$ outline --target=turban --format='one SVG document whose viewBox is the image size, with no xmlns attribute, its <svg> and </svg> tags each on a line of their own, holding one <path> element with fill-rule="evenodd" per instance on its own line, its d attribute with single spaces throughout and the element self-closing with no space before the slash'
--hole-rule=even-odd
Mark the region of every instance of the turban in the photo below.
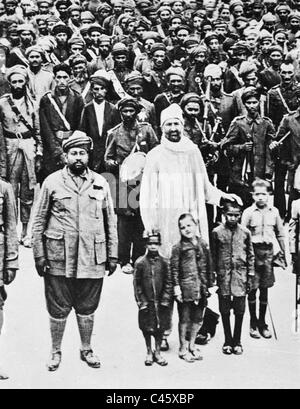
<svg viewBox="0 0 300 409">
<path fill-rule="evenodd" d="M 191 33 L 191 31 L 190 27 L 187 26 L 187 25 L 181 25 L 175 29 L 175 31 L 176 35 L 177 35 L 179 31 L 184 30 L 189 32 L 187 33 Z"/>
<path fill-rule="evenodd" d="M 139 113 L 141 109 L 141 105 L 139 103 L 135 98 L 130 97 L 126 97 L 124 98 L 118 102 L 118 108 L 120 112 L 123 108 L 128 107 L 134 108 L 137 113 Z"/>
<path fill-rule="evenodd" d="M 272 44 L 268 50 L 268 55 L 270 55 L 274 52 L 280 52 L 283 56 L 284 54 L 282 47 L 276 44 L 273 45 Z"/>
<path fill-rule="evenodd" d="M 81 12 L 82 10 L 82 9 L 79 5 L 75 4 L 72 4 L 72 5 L 68 7 L 68 12 L 71 13 L 73 11 L 77 11 Z"/>
<path fill-rule="evenodd" d="M 111 44 L 111 37 L 108 36 L 104 34 L 102 34 L 99 39 L 99 44 L 105 43 L 109 43 L 110 46 Z"/>
<path fill-rule="evenodd" d="M 108 4 L 106 3 L 102 3 L 104 4 L 100 4 L 97 9 L 97 13 L 100 13 L 100 15 L 102 11 L 106 10 L 110 12 L 112 11 L 112 7 Z"/>
<path fill-rule="evenodd" d="M 244 6 L 242 1 L 238 0 L 234 0 L 230 2 L 230 13 L 232 14 L 233 11 L 235 7 L 240 6 L 244 7 L 242 6 Z"/>
<path fill-rule="evenodd" d="M 70 28 L 66 25 L 64 23 L 60 22 L 55 25 L 52 30 L 52 33 L 54 36 L 60 33 L 64 33 L 67 34 L 68 38 L 70 38 L 72 34 L 72 32 Z"/>
<path fill-rule="evenodd" d="M 278 14 L 278 11 L 288 11 L 290 14 L 291 10 L 290 7 L 286 4 L 279 4 L 275 9 L 275 10 Z"/>
<path fill-rule="evenodd" d="M 183 79 L 185 79 L 186 74 L 184 70 L 182 68 L 178 67 L 170 67 L 166 72 L 166 76 L 168 79 L 171 75 L 175 75 L 179 76 Z"/>
<path fill-rule="evenodd" d="M 144 85 L 143 84 L 143 79 L 144 81 L 142 74 L 138 71 L 132 71 L 130 74 L 129 73 L 125 79 L 127 85 L 132 84 Z"/>
<path fill-rule="evenodd" d="M 222 70 L 220 66 L 215 64 L 210 64 L 205 68 L 204 75 L 205 78 L 210 77 L 222 77 Z"/>
<path fill-rule="evenodd" d="M 166 46 L 162 43 L 155 43 L 151 48 L 151 52 L 152 56 L 156 51 L 165 51 L 166 53 L 167 49 Z"/>
<path fill-rule="evenodd" d="M 21 65 L 15 65 L 7 70 L 7 78 L 9 82 L 11 77 L 11 76 L 17 74 L 23 76 L 26 82 L 28 81 L 28 75 L 26 67 L 25 67 Z"/>
<path fill-rule="evenodd" d="M 107 89 L 108 89 L 111 83 L 111 80 L 107 71 L 103 70 L 98 70 L 90 77 L 90 81 L 92 85 L 93 84 L 101 85 Z"/>
<path fill-rule="evenodd" d="M 153 39 L 154 41 L 158 43 L 159 42 L 162 40 L 160 35 L 157 32 L 149 31 L 143 34 L 143 41 L 145 42 L 149 39 Z"/>
<path fill-rule="evenodd" d="M 82 38 L 81 36 L 75 35 L 74 36 L 73 35 L 69 41 L 68 40 L 68 45 L 70 46 L 75 45 L 79 45 L 83 47 L 85 46 L 85 42 Z"/>
<path fill-rule="evenodd" d="M 202 105 L 202 100 L 200 96 L 198 94 L 194 93 L 187 93 L 182 99 L 180 103 L 180 105 L 182 109 L 183 110 L 187 104 L 192 103 L 197 103 L 201 105 Z"/>
<path fill-rule="evenodd" d="M 136 5 L 135 1 L 133 0 L 124 0 L 123 3 L 123 8 L 130 8 L 135 9 Z"/>
<path fill-rule="evenodd" d="M 219 35 L 217 33 L 213 32 L 208 32 L 205 37 L 205 41 L 204 39 L 206 45 L 208 45 L 209 44 L 211 40 L 215 39 L 219 40 Z"/>
<path fill-rule="evenodd" d="M 97 23 L 90 25 L 89 29 L 88 30 L 89 35 L 91 35 L 92 32 L 97 31 L 102 34 L 104 33 L 104 29 Z"/>
<path fill-rule="evenodd" d="M 88 152 L 93 149 L 93 144 L 91 138 L 86 135 L 86 133 L 77 130 L 67 139 L 63 141 L 62 146 L 64 152 L 67 152 L 69 149 L 74 148 L 82 148 L 86 150 Z"/>
<path fill-rule="evenodd" d="M 36 52 L 39 53 L 44 59 L 44 51 L 42 47 L 37 45 L 33 46 L 32 46 L 28 48 L 27 48 L 25 53 L 26 57 L 30 57 L 29 56 L 32 52 Z"/>
<path fill-rule="evenodd" d="M 166 121 L 170 119 L 179 119 L 182 124 L 184 123 L 183 114 L 182 110 L 178 104 L 171 104 L 169 107 L 162 111 L 161 116 L 161 126 L 163 126 Z"/>
<path fill-rule="evenodd" d="M 277 19 L 276 20 L 276 16 L 269 12 L 270 13 L 265 14 L 262 19 L 264 23 L 270 23 L 268 22 L 276 23 Z"/>
<path fill-rule="evenodd" d="M 172 10 L 170 6 L 161 6 L 158 10 L 158 12 L 159 14 L 164 11 L 168 11 L 172 12 Z"/>
<path fill-rule="evenodd" d="M 93 14 L 89 11 L 83 11 L 81 14 L 81 20 L 90 20 L 91 22 L 95 22 L 96 19 L 95 18 Z"/>
<path fill-rule="evenodd" d="M 243 61 L 240 67 L 239 74 L 240 77 L 245 77 L 249 74 L 253 72 L 255 73 L 258 71 L 257 67 L 253 62 Z"/>
<path fill-rule="evenodd" d="M 52 22 L 57 23 L 61 22 L 61 21 L 57 16 L 53 15 L 50 15 L 52 16 L 48 16 L 46 19 L 47 24 L 48 23 Z"/>
<path fill-rule="evenodd" d="M 113 56 L 120 55 L 128 55 L 128 49 L 126 45 L 120 42 L 118 43 L 117 43 L 113 46 L 112 53 Z"/>
<path fill-rule="evenodd" d="M 240 41 L 236 42 L 232 48 L 232 49 L 235 53 L 238 52 L 245 52 L 249 54 L 251 54 L 251 52 L 246 42 L 244 41 Z"/>
<path fill-rule="evenodd" d="M 40 47 L 45 51 L 50 51 L 54 49 L 57 45 L 55 38 L 50 36 L 45 36 L 47 37 L 40 37 L 37 41 L 37 45 Z"/>
<path fill-rule="evenodd" d="M 36 36 L 36 32 L 32 24 L 22 24 L 20 25 L 19 25 L 17 29 L 18 33 L 20 33 L 24 31 L 29 31 L 35 38 Z"/>
<path fill-rule="evenodd" d="M 300 14 L 298 13 L 291 13 L 289 16 L 288 20 L 290 23 L 292 19 L 298 19 L 296 20 L 300 21 Z"/>
<path fill-rule="evenodd" d="M 208 52 L 207 47 L 204 45 L 197 45 L 192 51 L 190 55 L 191 59 L 195 59 L 200 53 L 204 53 L 207 54 Z"/>
<path fill-rule="evenodd" d="M 273 39 L 272 34 L 270 33 L 266 30 L 262 30 L 260 33 L 260 34 L 259 38 L 261 42 L 266 39 Z"/>
<path fill-rule="evenodd" d="M 200 40 L 198 36 L 196 35 L 191 35 L 187 37 L 184 42 L 184 46 L 187 47 L 194 44 L 195 45 L 199 44 L 200 42 Z"/>
<path fill-rule="evenodd" d="M 78 64 L 80 64 L 85 63 L 83 64 L 87 65 L 87 60 L 85 56 L 81 55 L 74 55 L 69 57 L 69 63 L 72 68 Z"/>
<path fill-rule="evenodd" d="M 247 87 L 242 94 L 242 101 L 245 105 L 245 103 L 248 99 L 253 97 L 259 99 L 259 94 L 256 88 L 254 87 Z"/>
</svg>

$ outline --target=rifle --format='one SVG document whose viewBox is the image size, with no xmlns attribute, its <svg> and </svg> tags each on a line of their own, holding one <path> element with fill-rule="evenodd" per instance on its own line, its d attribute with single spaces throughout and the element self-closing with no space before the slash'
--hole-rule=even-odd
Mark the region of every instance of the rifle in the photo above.
<svg viewBox="0 0 300 409">
<path fill-rule="evenodd" d="M 207 159 L 206 165 L 207 167 L 218 162 L 220 155 L 219 149 L 218 151 L 217 149 L 214 153 L 210 153 L 208 156 L 208 161 Z M 209 140 L 211 142 L 215 142 L 215 138 L 219 127 L 222 122 L 222 118 L 220 117 L 216 117 L 214 128 L 213 128 L 211 136 Z M 218 145 L 220 146 L 221 143 L 219 141 Z"/>
<path fill-rule="evenodd" d="M 209 109 L 210 103 L 211 85 L 212 77 L 208 77 L 207 80 L 206 90 L 205 95 L 205 102 L 203 118 L 203 131 L 206 132 L 208 119 Z"/>
<path fill-rule="evenodd" d="M 253 153 L 254 152 L 246 152 L 246 156 L 244 162 L 242 170 L 242 178 L 243 182 L 247 185 L 251 185 L 254 173 Z M 253 142 L 253 140 L 252 136 L 248 133 L 246 138 L 246 142 Z"/>
</svg>

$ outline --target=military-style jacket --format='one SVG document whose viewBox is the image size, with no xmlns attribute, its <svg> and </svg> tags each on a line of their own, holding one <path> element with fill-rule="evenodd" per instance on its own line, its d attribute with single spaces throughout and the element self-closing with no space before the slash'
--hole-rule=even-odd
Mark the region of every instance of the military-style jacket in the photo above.
<svg viewBox="0 0 300 409">
<path fill-rule="evenodd" d="M 70 172 L 67 167 L 49 176 L 44 182 L 37 207 L 36 216 L 33 223 L 33 251 L 35 259 L 42 257 L 46 258 L 50 267 L 49 274 L 81 279 L 95 279 L 102 278 L 105 274 L 105 264 L 107 260 L 117 261 L 117 235 L 116 220 L 110 190 L 107 182 L 101 175 L 89 170 L 83 175 L 80 188 L 76 182 L 76 178 Z"/>
<path fill-rule="evenodd" d="M 299 137 L 300 133 L 300 109 L 290 114 L 284 116 L 278 129 L 277 136 L 277 140 L 279 140 L 285 136 L 289 131 L 291 135 L 286 139 L 284 147 L 285 147 L 283 154 L 284 159 L 291 163 L 294 167 L 295 170 L 300 163 L 300 141 Z"/>
<path fill-rule="evenodd" d="M 274 124 L 276 129 L 278 128 L 282 119 L 284 115 L 289 114 L 288 109 L 291 111 L 295 111 L 298 107 L 298 103 L 297 98 L 295 95 L 295 90 L 299 89 L 300 85 L 297 81 L 293 81 L 286 87 L 281 86 L 283 85 L 278 85 L 269 90 L 267 97 L 267 113 L 268 117 L 272 120 Z M 283 99 L 285 102 L 284 104 Z"/>
<path fill-rule="evenodd" d="M 119 178 L 119 173 L 120 167 L 125 159 L 130 155 L 136 143 L 138 144 L 140 151 L 146 154 L 159 143 L 154 131 L 150 124 L 136 122 L 130 130 L 124 127 L 123 123 L 109 131 L 107 143 L 107 147 L 104 159 L 107 171 L 112 172 L 116 177 L 116 181 L 117 185 L 116 194 L 114 198 L 116 210 L 117 214 L 134 215 L 139 212 L 138 206 L 136 207 L 130 206 L 130 198 L 134 193 L 131 194 L 132 190 L 136 189 L 140 182 L 140 177 L 137 178 L 136 181 L 129 184 L 121 182 Z M 111 166 L 110 160 L 116 161 L 116 165 Z M 124 194 L 127 201 L 124 200 Z"/>
<path fill-rule="evenodd" d="M 13 111 L 10 100 L 14 103 L 11 94 L 5 94 L 0 99 L 0 146 L 1 150 L 0 155 L 0 175 L 4 178 L 9 178 L 8 157 L 13 158 L 17 155 L 19 149 L 23 151 L 25 160 L 27 167 L 30 185 L 32 189 L 36 183 L 35 166 L 35 158 L 36 154 L 42 155 L 43 151 L 42 143 L 40 135 L 40 128 L 38 108 L 36 102 L 26 96 L 21 102 L 21 105 L 17 107 L 29 125 L 29 127 L 24 124 L 17 114 Z M 10 134 L 10 136 L 20 134 L 27 135 L 26 139 L 17 139 L 17 135 L 14 139 L 8 139 L 6 135 Z M 8 140 L 19 142 L 14 144 L 9 144 L 9 150 L 8 147 Z"/>
<path fill-rule="evenodd" d="M 253 120 L 246 116 L 237 117 L 232 123 L 226 137 L 223 141 L 222 148 L 227 150 L 232 159 L 231 178 L 231 182 L 239 184 L 243 182 L 242 178 L 243 168 L 247 154 L 247 153 L 244 149 L 244 144 L 251 141 L 255 144 L 251 153 L 253 168 L 252 170 L 254 178 L 258 177 L 264 179 L 272 176 L 274 166 L 269 147 L 270 143 L 275 140 L 276 136 L 274 127 L 272 122 L 269 118 L 258 116 Z"/>
<path fill-rule="evenodd" d="M 3 286 L 3 273 L 6 268 L 18 270 L 18 238 L 16 225 L 17 213 L 13 191 L 11 185 L 1 180 L 0 181 L 0 286 Z"/>
<path fill-rule="evenodd" d="M 222 224 L 212 231 L 212 241 L 211 245 L 212 257 L 215 264 L 215 269 L 217 276 L 217 284 L 219 288 L 219 291 L 222 296 L 231 296 L 240 297 L 246 295 L 247 282 L 250 276 L 254 276 L 254 253 L 250 231 L 239 224 L 236 229 L 231 229 L 224 224 Z"/>
</svg>

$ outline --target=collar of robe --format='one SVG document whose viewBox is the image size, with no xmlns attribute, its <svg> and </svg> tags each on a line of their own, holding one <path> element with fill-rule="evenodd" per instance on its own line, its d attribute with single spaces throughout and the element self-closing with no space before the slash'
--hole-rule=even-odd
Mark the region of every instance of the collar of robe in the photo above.
<svg viewBox="0 0 300 409">
<path fill-rule="evenodd" d="M 167 149 L 176 152 L 187 152 L 195 149 L 196 145 L 188 138 L 186 136 L 182 136 L 180 141 L 178 142 L 173 142 L 169 141 L 163 134 L 161 141 L 161 145 L 165 147 Z"/>
</svg>

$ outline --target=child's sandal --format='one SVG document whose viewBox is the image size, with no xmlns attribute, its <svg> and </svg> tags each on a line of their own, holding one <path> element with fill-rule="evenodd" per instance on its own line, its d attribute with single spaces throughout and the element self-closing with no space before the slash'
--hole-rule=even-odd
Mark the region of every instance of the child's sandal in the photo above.
<svg viewBox="0 0 300 409">
<path fill-rule="evenodd" d="M 190 353 L 194 360 L 201 361 L 203 360 L 203 356 L 201 355 L 199 350 L 195 349 L 196 350 L 191 351 L 193 350 L 190 350 Z"/>
<path fill-rule="evenodd" d="M 224 345 L 222 349 L 223 354 L 228 355 L 232 355 L 233 351 L 232 346 L 226 345 Z"/>
<path fill-rule="evenodd" d="M 184 352 L 186 353 L 181 353 L 179 354 L 179 358 L 183 360 L 188 363 L 194 363 L 195 361 L 194 357 L 188 352 Z"/>
</svg>

